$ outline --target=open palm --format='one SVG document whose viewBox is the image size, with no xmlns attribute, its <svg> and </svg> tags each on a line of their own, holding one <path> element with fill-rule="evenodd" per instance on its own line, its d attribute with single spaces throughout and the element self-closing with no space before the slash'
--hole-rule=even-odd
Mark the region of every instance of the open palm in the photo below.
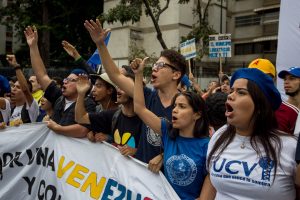
<svg viewBox="0 0 300 200">
<path fill-rule="evenodd" d="M 26 26 L 24 33 L 26 38 L 27 44 L 30 46 L 28 47 L 32 46 L 37 45 L 38 39 L 38 35 L 37 30 L 35 26 L 29 26 L 27 28 Z"/>
<path fill-rule="evenodd" d="M 88 31 L 91 37 L 94 42 L 94 43 L 99 44 L 105 44 L 104 41 L 106 37 L 110 30 L 108 29 L 103 29 L 101 25 L 99 20 L 97 18 L 96 21 L 90 20 L 85 20 L 84 26 Z"/>
<path fill-rule="evenodd" d="M 79 78 L 76 84 L 77 92 L 80 94 L 85 95 L 86 93 L 90 88 L 90 83 L 88 77 L 85 75 L 79 75 Z"/>
</svg>

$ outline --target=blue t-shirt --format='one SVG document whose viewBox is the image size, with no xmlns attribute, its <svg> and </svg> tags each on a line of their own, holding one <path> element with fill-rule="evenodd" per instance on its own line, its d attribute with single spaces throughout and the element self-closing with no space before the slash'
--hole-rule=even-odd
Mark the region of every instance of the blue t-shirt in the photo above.
<svg viewBox="0 0 300 200">
<path fill-rule="evenodd" d="M 210 138 L 189 138 L 178 136 L 174 139 L 171 139 L 169 135 L 169 131 L 168 127 L 170 127 L 168 123 L 164 118 L 161 121 L 162 140 L 164 147 L 164 169 L 165 175 L 167 179 L 181 199 L 187 199 L 185 200 L 195 199 L 199 197 L 204 180 L 207 174 L 206 167 L 206 157 L 209 139 Z"/>
<path fill-rule="evenodd" d="M 138 147 L 136 154 L 136 158 L 146 163 L 147 163 L 153 158 L 159 154 L 161 150 L 161 138 L 159 134 L 155 133 L 154 132 L 154 131 L 144 124 L 143 123 L 142 131 Z M 144 91 L 145 102 L 147 109 L 148 109 L 155 114 L 160 117 L 163 117 L 169 120 L 171 120 L 172 112 L 173 107 L 171 105 L 165 108 L 161 102 L 159 97 L 158 94 L 157 90 L 152 90 L 146 87 L 145 86 Z"/>
</svg>

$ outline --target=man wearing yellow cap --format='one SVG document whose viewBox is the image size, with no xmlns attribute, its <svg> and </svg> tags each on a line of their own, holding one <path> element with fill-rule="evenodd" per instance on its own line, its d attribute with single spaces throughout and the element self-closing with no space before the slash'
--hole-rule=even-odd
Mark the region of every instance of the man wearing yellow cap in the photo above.
<svg viewBox="0 0 300 200">
<path fill-rule="evenodd" d="M 296 107 L 289 103 L 283 100 L 279 108 L 275 111 L 275 115 L 277 120 L 278 125 L 278 129 L 287 133 L 292 134 L 294 133 L 296 122 L 299 111 Z M 249 64 L 248 68 L 256 68 L 260 70 L 271 77 L 275 83 L 276 79 L 276 70 L 274 65 L 267 59 L 266 59 L 259 58 L 254 60 Z"/>
</svg>

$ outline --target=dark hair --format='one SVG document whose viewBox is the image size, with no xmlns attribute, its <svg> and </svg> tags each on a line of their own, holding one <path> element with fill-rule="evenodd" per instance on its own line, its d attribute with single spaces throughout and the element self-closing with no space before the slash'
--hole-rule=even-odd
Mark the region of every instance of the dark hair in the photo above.
<svg viewBox="0 0 300 200">
<path fill-rule="evenodd" d="M 167 49 L 162 51 L 161 52 L 160 56 L 163 57 L 167 58 L 170 62 L 173 65 L 181 72 L 181 76 L 178 82 L 178 84 L 181 80 L 181 77 L 186 73 L 186 69 L 187 67 L 185 57 L 176 51 L 174 50 Z"/>
<path fill-rule="evenodd" d="M 207 113 L 205 103 L 203 99 L 198 95 L 196 93 L 189 91 L 185 91 L 187 92 L 178 93 L 173 97 L 172 102 L 173 107 L 177 98 L 177 97 L 182 96 L 186 97 L 188 103 L 192 108 L 195 113 L 200 113 L 201 117 L 198 119 L 196 121 L 193 132 L 193 136 L 196 138 L 207 137 L 209 136 L 209 126 Z M 175 139 L 179 134 L 179 129 L 172 128 L 171 130 L 171 134 L 170 135 L 172 139 Z"/>
<path fill-rule="evenodd" d="M 99 77 L 100 78 L 96 78 L 103 82 L 106 88 L 108 89 L 112 89 L 111 100 L 112 102 L 116 102 L 117 100 L 117 91 L 115 87 L 101 78 Z"/>
<path fill-rule="evenodd" d="M 226 94 L 222 92 L 216 92 L 208 97 L 205 102 L 205 103 L 207 107 L 207 111 L 209 120 L 209 124 L 214 127 L 215 131 L 216 130 L 223 126 L 227 121 L 227 119 L 225 115 L 226 107 L 225 108 L 225 103 L 227 99 L 227 94 Z"/>
<path fill-rule="evenodd" d="M 281 141 L 278 135 L 284 135 L 277 130 L 277 121 L 274 112 L 270 103 L 263 93 L 255 83 L 249 80 L 248 79 L 247 88 L 255 106 L 253 114 L 251 121 L 253 122 L 253 129 L 252 134 L 250 138 L 250 143 L 253 148 L 256 152 L 259 157 L 263 156 L 262 152 L 259 148 L 259 144 L 262 145 L 267 157 L 274 162 L 275 174 L 277 167 L 280 163 L 278 159 L 282 148 Z M 220 155 L 233 139 L 235 135 L 236 131 L 235 126 L 229 125 L 225 131 L 220 136 L 216 141 L 208 157 L 207 162 L 208 168 L 213 158 L 213 157 L 214 153 L 218 152 L 217 156 L 213 159 L 218 159 Z"/>
<path fill-rule="evenodd" d="M 63 84 L 63 79 L 59 77 L 56 76 L 52 78 L 55 82 L 56 80 L 56 85 L 58 85 L 62 86 Z"/>
<path fill-rule="evenodd" d="M 221 77 L 220 83 L 221 82 L 222 83 L 227 80 L 230 81 L 229 77 L 225 74 Z"/>
</svg>

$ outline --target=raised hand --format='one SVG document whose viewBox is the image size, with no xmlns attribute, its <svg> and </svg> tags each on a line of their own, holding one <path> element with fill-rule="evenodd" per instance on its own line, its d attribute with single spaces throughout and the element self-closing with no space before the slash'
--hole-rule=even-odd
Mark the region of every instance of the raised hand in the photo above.
<svg viewBox="0 0 300 200">
<path fill-rule="evenodd" d="M 90 88 L 90 82 L 88 78 L 88 76 L 84 75 L 79 75 L 78 81 L 76 82 L 76 86 L 78 94 L 81 95 L 85 95 L 86 93 Z"/>
<path fill-rule="evenodd" d="M 36 46 L 37 46 L 38 38 L 38 34 L 37 30 L 35 26 L 30 26 L 26 27 L 24 32 L 27 42 L 27 43 L 29 47 Z"/>
<path fill-rule="evenodd" d="M 97 18 L 96 21 L 90 20 L 85 20 L 84 25 L 85 27 L 88 31 L 92 39 L 96 45 L 103 45 L 105 44 L 104 41 L 106 37 L 110 31 L 110 29 L 103 29 L 101 25 L 99 20 Z"/>
<path fill-rule="evenodd" d="M 8 61 L 9 65 L 13 67 L 14 68 L 20 65 L 17 63 L 15 55 L 11 54 L 13 55 L 6 55 L 6 60 Z"/>
<path fill-rule="evenodd" d="M 130 64 L 130 65 L 132 69 L 135 74 L 139 73 L 143 73 L 143 72 L 145 65 L 146 61 L 150 58 L 149 57 L 145 57 L 143 60 L 139 58 L 135 58 Z"/>
<path fill-rule="evenodd" d="M 75 59 L 75 60 L 81 57 L 80 56 L 80 55 L 74 46 L 68 42 L 64 40 L 62 41 L 62 45 L 64 49 L 68 54 L 69 55 Z"/>
</svg>

